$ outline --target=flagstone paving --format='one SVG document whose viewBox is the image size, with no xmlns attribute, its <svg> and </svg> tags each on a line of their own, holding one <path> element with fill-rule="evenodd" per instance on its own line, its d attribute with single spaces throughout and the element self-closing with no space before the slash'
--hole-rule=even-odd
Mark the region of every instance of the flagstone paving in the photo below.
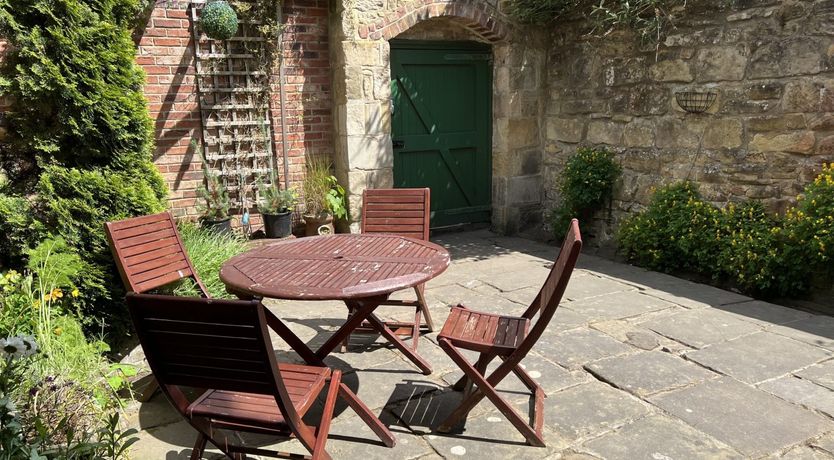
<svg viewBox="0 0 834 460">
<path fill-rule="evenodd" d="M 433 365 L 433 375 L 424 376 L 399 354 L 372 336 L 354 335 L 348 352 L 329 355 L 327 364 L 345 371 L 344 380 L 396 435 L 399 444 L 392 449 L 383 447 L 353 412 L 339 404 L 327 447 L 334 459 L 481 459 L 504 458 L 545 459 L 701 459 L 759 458 L 834 459 L 834 319 L 752 299 L 735 293 L 583 254 L 560 309 L 523 365 L 547 392 L 544 411 L 546 448 L 531 448 L 487 399 L 472 410 L 464 426 L 447 435 L 432 431 L 462 397 L 448 387 L 462 374 L 436 343 L 436 333 L 423 336 L 417 351 Z M 479 231 L 444 235 L 433 239 L 449 248 L 454 262 L 448 271 L 427 285 L 426 295 L 438 329 L 448 314 L 448 305 L 462 303 L 476 309 L 519 315 L 536 294 L 558 249 L 538 242 Z M 136 459 L 189 459 L 196 434 L 158 395 L 148 403 L 129 407 L 129 424 L 141 430 L 131 456 Z M 345 308 L 337 302 L 296 303 L 272 301 L 268 304 L 298 336 L 316 348 L 344 321 Z M 525 387 L 512 375 L 498 386 L 500 393 L 518 409 L 525 412 L 531 404 Z M 270 446 L 279 441 L 264 436 L 243 436 L 248 445 Z M 299 360 L 277 339 L 274 345 L 280 360 Z M 294 441 L 284 441 L 280 449 L 301 453 L 305 451 Z M 384 317 L 402 317 L 404 309 L 386 308 L 379 311 Z M 307 416 L 314 422 L 322 409 L 318 403 Z M 219 458 L 219 451 L 209 449 L 208 458 Z"/>
</svg>

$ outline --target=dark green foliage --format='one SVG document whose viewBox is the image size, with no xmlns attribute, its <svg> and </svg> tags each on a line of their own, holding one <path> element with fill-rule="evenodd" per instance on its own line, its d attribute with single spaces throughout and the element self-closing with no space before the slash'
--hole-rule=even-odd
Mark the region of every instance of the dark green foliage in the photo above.
<svg viewBox="0 0 834 460">
<path fill-rule="evenodd" d="M 238 28 L 238 18 L 236 13 L 232 7 L 225 1 L 221 0 L 217 0 L 206 4 L 201 13 L 200 18 L 201 29 L 211 38 L 221 40 L 226 40 L 234 36 Z"/>
<path fill-rule="evenodd" d="M 552 225 L 556 238 L 562 238 L 572 218 L 587 219 L 600 209 L 611 196 L 615 182 L 621 173 L 621 167 L 615 161 L 612 153 L 604 149 L 579 148 L 576 153 L 569 158 L 560 176 L 559 188 L 561 199 L 560 205 L 552 212 Z"/>
<path fill-rule="evenodd" d="M 747 293 L 761 297 L 794 296 L 805 294 L 811 286 L 814 275 L 832 277 L 828 265 L 829 250 L 826 244 L 830 239 L 834 207 L 834 179 L 824 171 L 813 184 L 809 185 L 795 208 L 789 209 L 784 217 L 768 213 L 760 202 L 732 203 L 720 209 L 703 200 L 692 183 L 677 183 L 658 190 L 646 210 L 625 220 L 619 228 L 618 239 L 622 253 L 630 260 L 641 266 L 665 272 L 686 271 L 703 275 L 723 284 L 729 283 Z"/>
<path fill-rule="evenodd" d="M 717 228 L 718 210 L 702 200 L 695 186 L 688 182 L 681 182 L 659 189 L 654 195 L 646 210 L 624 221 L 619 229 L 618 237 L 620 248 L 627 258 L 641 266 L 665 272 L 683 269 L 697 271 L 709 271 L 710 261 L 714 261 L 717 251 L 714 232 Z"/>
<path fill-rule="evenodd" d="M 0 0 L 0 29 L 11 46 L 0 68 L 0 91 L 11 100 L 8 143 L 2 146 L 3 169 L 10 182 L 5 189 L 26 200 L 12 196 L 0 197 L 0 214 L 10 214 L 0 225 L 7 234 L 0 238 L 0 246 L 15 246 L 20 255 L 48 235 L 59 236 L 91 266 L 76 283 L 85 300 L 84 311 L 93 315 L 89 323 L 100 319 L 113 326 L 122 310 L 112 301 L 121 298 L 121 284 L 115 272 L 103 232 L 104 221 L 157 212 L 164 209 L 165 185 L 151 161 L 153 128 L 142 91 L 145 76 L 135 62 L 135 47 L 130 35 L 132 24 L 139 10 L 141 0 Z"/>
<path fill-rule="evenodd" d="M 41 223 L 34 219 L 30 210 L 31 206 L 28 200 L 19 196 L 7 195 L 0 188 L 0 267 L 17 266 L 21 265 L 25 249 L 34 245 L 38 238 L 42 235 L 43 227 Z"/>
</svg>

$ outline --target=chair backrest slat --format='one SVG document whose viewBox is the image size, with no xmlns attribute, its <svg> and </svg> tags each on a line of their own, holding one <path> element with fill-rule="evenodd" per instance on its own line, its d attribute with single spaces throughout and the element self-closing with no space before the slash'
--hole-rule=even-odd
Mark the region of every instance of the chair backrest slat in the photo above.
<svg viewBox="0 0 834 460">
<path fill-rule="evenodd" d="M 582 247 L 582 241 L 578 221 L 573 219 L 558 256 L 544 284 L 536 297 L 522 316 L 532 320 L 538 312 L 539 317 L 519 347 L 519 352 L 525 354 L 535 344 L 554 315 L 560 303 L 568 284 Z"/>
<path fill-rule="evenodd" d="M 429 240 L 430 222 L 430 188 L 404 188 L 402 189 L 366 189 L 363 193 L 363 201 L 361 225 L 361 233 L 390 233 L 425 240 Z"/>
<path fill-rule="evenodd" d="M 138 217 L 115 222 L 106 222 L 106 234 L 118 269 L 124 284 L 129 291 L 142 293 L 155 289 L 187 277 L 193 278 L 204 296 L 208 297 L 208 293 L 188 257 L 172 215 L 166 212 L 158 214 Z"/>
</svg>

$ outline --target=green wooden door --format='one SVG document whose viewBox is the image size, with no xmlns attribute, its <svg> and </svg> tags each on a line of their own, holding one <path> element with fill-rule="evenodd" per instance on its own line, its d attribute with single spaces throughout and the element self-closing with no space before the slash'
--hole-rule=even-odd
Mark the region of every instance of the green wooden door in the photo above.
<svg viewBox="0 0 834 460">
<path fill-rule="evenodd" d="M 432 228 L 466 223 L 489 222 L 491 206 L 491 165 L 492 61 L 489 47 L 481 44 L 465 42 L 426 42 L 404 41 L 391 41 L 391 53 L 393 110 L 392 125 L 394 145 L 394 187 L 431 187 Z"/>
</svg>

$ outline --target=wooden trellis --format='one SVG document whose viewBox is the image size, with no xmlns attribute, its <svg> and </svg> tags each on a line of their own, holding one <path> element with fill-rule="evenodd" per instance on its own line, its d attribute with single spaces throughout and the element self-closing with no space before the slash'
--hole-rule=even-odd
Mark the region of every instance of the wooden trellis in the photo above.
<svg viewBox="0 0 834 460">
<path fill-rule="evenodd" d="M 233 208 L 250 207 L 254 205 L 254 185 L 258 182 L 270 184 L 275 162 L 269 103 L 269 76 L 264 68 L 266 39 L 258 29 L 260 21 L 240 19 L 238 33 L 229 40 L 213 40 L 202 33 L 200 26 L 200 13 L 206 0 L 192 0 L 190 10 L 195 47 L 196 85 L 201 115 L 203 148 L 209 169 L 219 174 L 229 193 Z"/>
</svg>

